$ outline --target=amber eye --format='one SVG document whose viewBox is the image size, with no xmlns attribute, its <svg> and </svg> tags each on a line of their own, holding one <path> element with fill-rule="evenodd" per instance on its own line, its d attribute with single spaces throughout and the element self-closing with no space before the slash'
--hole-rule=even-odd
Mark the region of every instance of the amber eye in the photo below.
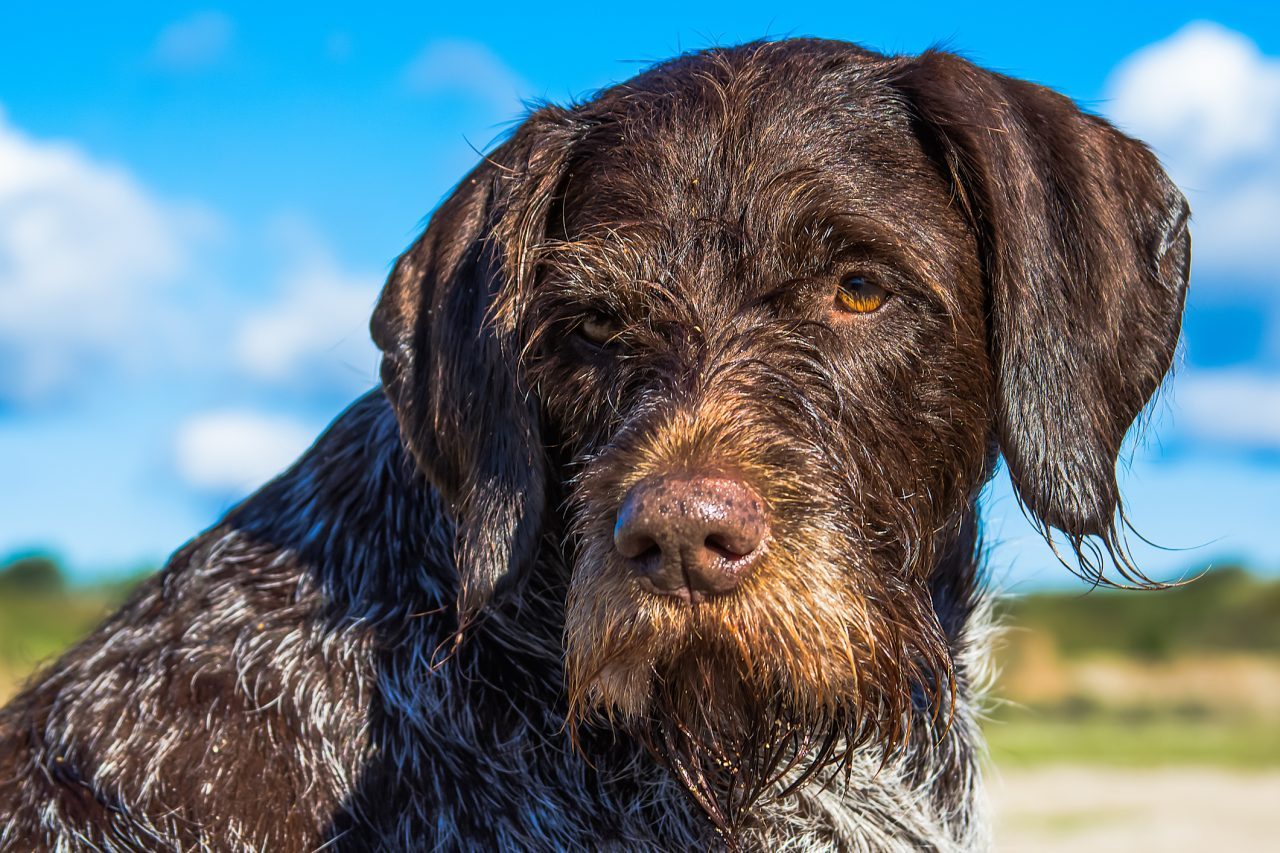
<svg viewBox="0 0 1280 853">
<path fill-rule="evenodd" d="M 836 305 L 842 310 L 852 313 L 870 313 L 881 307 L 887 299 L 889 295 L 885 289 L 866 276 L 855 274 L 850 274 L 841 279 L 836 295 Z"/>
<path fill-rule="evenodd" d="M 620 329 L 617 323 L 609 317 L 597 314 L 591 314 L 579 325 L 579 332 L 583 338 L 598 346 L 603 346 L 611 342 L 617 335 Z"/>
</svg>

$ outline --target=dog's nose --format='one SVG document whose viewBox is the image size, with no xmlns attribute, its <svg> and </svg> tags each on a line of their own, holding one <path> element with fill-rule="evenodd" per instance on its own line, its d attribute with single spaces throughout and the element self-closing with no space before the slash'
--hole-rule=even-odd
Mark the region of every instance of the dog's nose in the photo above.
<svg viewBox="0 0 1280 853">
<path fill-rule="evenodd" d="M 648 590 L 663 594 L 675 595 L 698 601 L 707 596 L 726 593 L 737 587 L 760 558 L 769 530 L 763 501 L 749 485 L 739 479 L 722 476 L 688 475 L 646 478 L 628 491 L 618 515 L 614 533 L 615 547 Z"/>
</svg>

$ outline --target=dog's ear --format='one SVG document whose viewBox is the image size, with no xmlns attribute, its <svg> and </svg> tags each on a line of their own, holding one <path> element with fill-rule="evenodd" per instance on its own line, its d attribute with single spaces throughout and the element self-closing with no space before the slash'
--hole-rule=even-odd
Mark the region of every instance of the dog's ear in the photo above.
<svg viewBox="0 0 1280 853">
<path fill-rule="evenodd" d="M 460 625 L 476 615 L 501 582 L 518 582 L 536 556 L 545 502 L 546 459 L 540 436 L 538 406 L 519 382 L 517 329 L 520 306 L 534 276 L 533 261 L 573 138 L 572 113 L 548 107 L 534 112 L 507 141 L 485 158 L 437 209 L 422 236 L 397 261 L 380 298 L 371 323 L 372 337 L 383 353 L 381 377 L 411 454 L 445 501 L 454 522 Z"/>
<path fill-rule="evenodd" d="M 1147 148 L 1049 89 L 985 71 L 954 55 L 932 51 L 903 64 L 897 84 L 909 100 L 927 145 L 934 148 L 954 181 L 956 194 L 977 230 L 988 287 L 990 343 L 996 375 L 994 406 L 997 437 L 1020 499 L 1048 533 L 1049 526 L 1065 532 L 1086 575 L 1103 582 L 1103 556 L 1085 542 L 1100 544 L 1126 579 L 1146 581 L 1129 560 L 1116 526 L 1121 515 L 1115 470 L 1123 438 L 1170 368 L 1177 344 L 1190 262 L 1187 203 Z"/>
</svg>

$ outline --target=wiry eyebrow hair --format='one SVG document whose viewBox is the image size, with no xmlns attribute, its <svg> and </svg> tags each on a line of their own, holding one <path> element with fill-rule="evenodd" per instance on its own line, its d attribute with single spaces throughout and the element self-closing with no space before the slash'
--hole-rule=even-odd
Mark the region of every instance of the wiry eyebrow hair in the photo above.
<svg viewBox="0 0 1280 853">
<path fill-rule="evenodd" d="M 958 310 L 955 296 L 943 283 L 948 277 L 938 258 L 931 257 L 927 249 L 931 238 L 914 230 L 912 217 L 904 217 L 900 223 L 892 225 L 873 216 L 848 210 L 846 205 L 833 203 L 829 206 L 809 210 L 807 216 L 801 214 L 791 217 L 783 234 L 779 234 L 778 243 L 787 250 L 786 263 L 815 274 L 828 272 L 843 261 L 857 259 L 883 265 L 900 272 L 926 296 L 948 310 Z"/>
<path fill-rule="evenodd" d="M 804 167 L 780 171 L 761 183 L 747 207 L 748 228 L 759 241 L 767 241 L 780 248 L 783 262 L 795 268 L 826 268 L 842 253 L 854 251 L 875 257 L 890 265 L 916 270 L 925 265 L 916 247 L 924 236 L 905 233 L 910 216 L 895 225 L 856 210 L 848 194 L 833 191 L 831 174 L 821 168 Z"/>
<path fill-rule="evenodd" d="M 806 180 L 798 190 L 779 178 L 794 175 L 795 169 L 772 177 L 731 217 L 694 216 L 681 222 L 635 218 L 592 224 L 575 234 L 548 240 L 537 250 L 541 281 L 554 280 L 554 293 L 542 292 L 542 298 L 589 305 L 618 317 L 650 313 L 660 303 L 674 307 L 688 298 L 670 276 L 709 240 L 728 238 L 740 248 L 738 263 L 753 265 L 766 289 L 798 278 L 824 276 L 849 260 L 867 261 L 898 271 L 923 297 L 955 310 L 955 296 L 943 285 L 947 274 L 939 260 L 920 250 L 932 239 L 923 233 L 913 233 L 913 219 L 908 216 L 894 226 L 874 216 L 850 209 L 849 199 L 830 191 L 830 178 Z"/>
<path fill-rule="evenodd" d="M 586 305 L 618 317 L 651 311 L 656 304 L 675 304 L 683 298 L 670 277 L 688 246 L 673 242 L 670 230 L 654 222 L 634 222 L 600 228 L 573 238 L 549 241 L 538 249 L 539 280 L 544 283 L 554 282 L 554 287 L 539 287 L 538 301 Z"/>
<path fill-rule="evenodd" d="M 879 257 L 888 262 L 910 261 L 910 253 L 906 251 L 902 236 L 885 224 L 863 214 L 842 211 L 834 212 L 827 211 L 806 222 L 800 223 L 785 245 L 796 245 L 811 256 L 828 256 L 832 258 L 852 250 Z"/>
</svg>

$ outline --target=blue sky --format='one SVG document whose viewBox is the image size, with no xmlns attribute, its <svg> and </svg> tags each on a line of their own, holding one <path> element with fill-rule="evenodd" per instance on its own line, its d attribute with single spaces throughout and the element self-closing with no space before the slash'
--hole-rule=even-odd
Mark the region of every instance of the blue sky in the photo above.
<svg viewBox="0 0 1280 853">
<path fill-rule="evenodd" d="M 564 101 L 632 74 L 645 63 L 685 49 L 758 37 L 808 34 L 853 40 L 886 51 L 915 52 L 940 42 L 988 66 L 1053 86 L 1153 143 L 1193 202 L 1195 259 L 1182 369 L 1133 449 L 1121 483 L 1139 532 L 1172 550 L 1139 549 L 1143 564 L 1162 577 L 1238 557 L 1269 573 L 1280 571 L 1280 128 L 1280 3 L 1074 4 L 1068 11 L 1017 4 L 777 4 L 548 5 L 535 14 L 502 4 L 310 4 L 19 4 L 0 13 L 0 484 L 0 556 L 32 550 L 56 552 L 84 580 L 155 564 L 294 456 L 343 405 L 374 382 L 377 358 L 366 334 L 367 317 L 391 260 L 411 240 L 425 215 L 532 97 Z M 1006 589 L 1069 583 L 997 482 L 988 498 L 993 577 Z"/>
</svg>

